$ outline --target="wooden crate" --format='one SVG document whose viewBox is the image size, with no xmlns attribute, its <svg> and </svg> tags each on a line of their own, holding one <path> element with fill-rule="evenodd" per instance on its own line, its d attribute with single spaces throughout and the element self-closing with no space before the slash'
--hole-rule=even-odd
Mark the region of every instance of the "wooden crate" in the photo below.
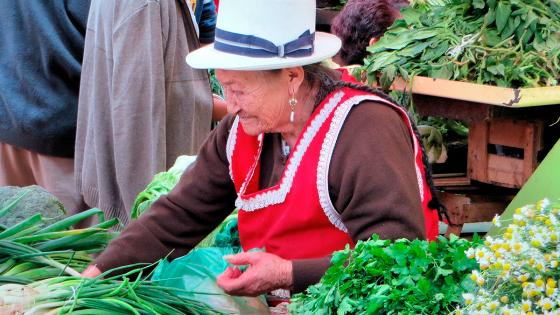
<svg viewBox="0 0 560 315">
<path fill-rule="evenodd" d="M 468 178 L 482 182 L 512 188 L 520 188 L 526 182 L 538 165 L 537 154 L 542 149 L 543 129 L 542 121 L 536 121 L 518 120 L 510 118 L 499 118 L 495 119 L 473 122 L 469 123 L 468 154 Z M 490 147 L 496 145 L 508 148 L 520 149 L 523 154 L 522 158 L 488 152 Z"/>
<path fill-rule="evenodd" d="M 457 192 L 440 192 L 440 200 L 446 205 L 450 219 L 446 233 L 447 238 L 451 234 L 460 235 L 464 224 L 466 223 L 485 222 L 491 221 L 495 215 L 502 213 L 513 197 L 510 195 L 491 195 L 465 191 L 459 191 Z"/>
</svg>

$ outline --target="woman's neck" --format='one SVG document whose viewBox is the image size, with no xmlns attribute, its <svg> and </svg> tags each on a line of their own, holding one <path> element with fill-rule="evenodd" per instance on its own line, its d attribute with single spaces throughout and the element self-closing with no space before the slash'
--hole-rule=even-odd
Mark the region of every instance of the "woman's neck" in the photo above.
<svg viewBox="0 0 560 315">
<path fill-rule="evenodd" d="M 314 109 L 316 96 L 317 96 L 318 86 L 316 85 L 310 88 L 306 86 L 301 89 L 297 93 L 296 97 L 299 101 L 294 110 L 295 116 L 294 122 L 290 125 L 293 127 L 286 131 L 281 133 L 283 138 L 287 143 L 291 149 L 293 149 L 297 140 L 299 137 L 312 114 Z"/>
</svg>

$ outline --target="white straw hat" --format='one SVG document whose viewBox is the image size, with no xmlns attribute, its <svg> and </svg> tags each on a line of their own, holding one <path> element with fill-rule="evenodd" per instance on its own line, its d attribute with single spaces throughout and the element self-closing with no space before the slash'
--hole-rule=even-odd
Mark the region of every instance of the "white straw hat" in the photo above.
<svg viewBox="0 0 560 315">
<path fill-rule="evenodd" d="M 327 33 L 315 32 L 315 23 L 316 5 L 315 0 L 221 0 L 217 19 L 215 43 L 198 49 L 188 54 L 186 60 L 191 67 L 199 69 L 254 70 L 270 70 L 317 63 L 335 55 L 340 48 L 341 42 L 336 36 Z"/>
</svg>

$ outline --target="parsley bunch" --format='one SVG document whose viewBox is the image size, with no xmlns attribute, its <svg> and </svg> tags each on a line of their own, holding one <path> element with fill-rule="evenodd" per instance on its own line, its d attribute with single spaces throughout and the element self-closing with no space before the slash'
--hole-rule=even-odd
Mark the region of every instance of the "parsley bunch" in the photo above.
<svg viewBox="0 0 560 315">
<path fill-rule="evenodd" d="M 477 269 L 476 261 L 466 256 L 465 252 L 468 248 L 480 245 L 481 241 L 477 236 L 472 242 L 452 236 L 449 240 L 440 236 L 437 242 L 418 240 L 411 241 L 403 239 L 395 241 L 382 240 L 375 234 L 370 240 L 358 242 L 353 250 L 348 247 L 344 250 L 334 253 L 332 260 L 332 265 L 318 284 L 309 287 L 305 293 L 293 296 L 290 308 L 292 314 L 428 314 L 439 314 L 452 312 L 462 300 L 461 293 L 473 285 L 468 278 L 471 271 Z"/>
</svg>

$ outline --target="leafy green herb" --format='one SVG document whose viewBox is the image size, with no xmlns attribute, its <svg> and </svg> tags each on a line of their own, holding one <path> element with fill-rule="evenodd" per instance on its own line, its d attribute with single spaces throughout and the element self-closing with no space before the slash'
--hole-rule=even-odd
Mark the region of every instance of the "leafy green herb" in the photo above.
<svg viewBox="0 0 560 315">
<path fill-rule="evenodd" d="M 388 88 L 397 74 L 406 73 L 412 76 L 417 75 L 510 87 L 557 86 L 560 78 L 560 3 L 556 0 L 447 0 L 432 4 L 425 0 L 415 2 L 413 6 L 401 10 L 403 19 L 397 20 L 377 43 L 367 49 L 370 53 L 362 69 L 368 72 L 368 80 L 373 81 L 379 71 L 384 79 L 382 83 L 384 88 Z"/>
<path fill-rule="evenodd" d="M 396 241 L 382 240 L 376 235 L 366 242 L 359 241 L 353 250 L 347 247 L 345 250 L 334 253 L 331 266 L 319 283 L 308 288 L 305 294 L 299 294 L 293 297 L 290 307 L 291 314 L 376 314 L 380 312 L 387 314 L 442 314 L 452 312 L 461 300 L 461 293 L 473 284 L 468 279 L 469 273 L 478 267 L 475 260 L 467 258 L 465 252 L 468 248 L 479 246 L 482 242 L 477 236 L 472 242 L 452 236 L 449 240 L 441 236 L 436 243 L 418 240 L 411 241 L 402 239 Z"/>
</svg>

